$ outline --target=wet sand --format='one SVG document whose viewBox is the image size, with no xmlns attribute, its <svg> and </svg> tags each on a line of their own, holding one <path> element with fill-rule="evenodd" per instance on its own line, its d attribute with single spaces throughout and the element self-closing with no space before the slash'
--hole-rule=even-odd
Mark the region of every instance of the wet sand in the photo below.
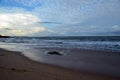
<svg viewBox="0 0 120 80">
<path fill-rule="evenodd" d="M 0 49 L 0 80 L 119 80 L 118 78 L 109 76 L 101 75 L 90 73 L 89 73 L 82 71 L 76 71 L 69 69 L 64 68 L 56 66 L 45 64 L 32 61 L 25 57 L 20 54 L 20 52 L 7 51 L 7 50 Z"/>
</svg>

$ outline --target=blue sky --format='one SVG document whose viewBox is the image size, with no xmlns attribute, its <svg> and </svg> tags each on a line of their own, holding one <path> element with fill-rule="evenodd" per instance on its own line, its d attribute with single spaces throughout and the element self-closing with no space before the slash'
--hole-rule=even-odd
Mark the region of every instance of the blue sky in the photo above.
<svg viewBox="0 0 120 80">
<path fill-rule="evenodd" d="M 96 35 L 94 36 L 101 35 L 120 35 L 120 0 L 0 0 L 0 34 L 4 35 L 17 36 L 91 36 Z"/>
</svg>

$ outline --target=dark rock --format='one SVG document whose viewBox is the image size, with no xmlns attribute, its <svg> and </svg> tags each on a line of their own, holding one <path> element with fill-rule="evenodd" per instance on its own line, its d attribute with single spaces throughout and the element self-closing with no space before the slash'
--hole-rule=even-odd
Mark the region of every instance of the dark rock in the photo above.
<svg viewBox="0 0 120 80">
<path fill-rule="evenodd" d="M 25 72 L 27 72 L 27 70 L 22 70 Z"/>
<path fill-rule="evenodd" d="M 15 71 L 17 69 L 13 68 L 12 67 L 12 71 Z"/>
<path fill-rule="evenodd" d="M 61 56 L 63 55 L 56 51 L 50 51 L 52 52 L 48 52 L 48 54 L 53 55 L 57 55 Z"/>
</svg>

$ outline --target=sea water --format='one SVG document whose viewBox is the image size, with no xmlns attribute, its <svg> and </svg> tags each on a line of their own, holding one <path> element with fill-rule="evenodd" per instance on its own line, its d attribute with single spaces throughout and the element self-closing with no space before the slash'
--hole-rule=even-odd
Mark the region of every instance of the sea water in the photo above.
<svg viewBox="0 0 120 80">
<path fill-rule="evenodd" d="M 25 45 L 25 47 L 34 47 L 32 48 L 41 47 L 53 47 L 62 48 L 60 47 L 65 48 L 74 48 L 87 49 L 98 50 L 109 51 L 116 52 L 120 52 L 120 36 L 85 36 L 69 37 L 65 36 L 67 37 L 21 37 L 5 38 L 1 38 L 0 41 L 1 42 L 10 44 L 23 45 L 21 46 Z"/>
</svg>

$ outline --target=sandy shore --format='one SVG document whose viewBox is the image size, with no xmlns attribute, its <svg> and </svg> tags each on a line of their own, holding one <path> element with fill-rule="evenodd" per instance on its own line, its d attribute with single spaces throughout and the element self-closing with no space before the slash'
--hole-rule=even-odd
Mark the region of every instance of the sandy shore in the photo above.
<svg viewBox="0 0 120 80">
<path fill-rule="evenodd" d="M 20 52 L 14 52 L 1 49 L 0 50 L 0 80 L 120 80 L 117 78 L 112 77 L 108 76 L 105 76 L 94 74 L 87 73 L 82 71 L 81 73 L 79 70 L 79 72 L 68 69 L 63 68 L 50 65 L 36 62 L 30 60 L 20 54 Z"/>
</svg>

